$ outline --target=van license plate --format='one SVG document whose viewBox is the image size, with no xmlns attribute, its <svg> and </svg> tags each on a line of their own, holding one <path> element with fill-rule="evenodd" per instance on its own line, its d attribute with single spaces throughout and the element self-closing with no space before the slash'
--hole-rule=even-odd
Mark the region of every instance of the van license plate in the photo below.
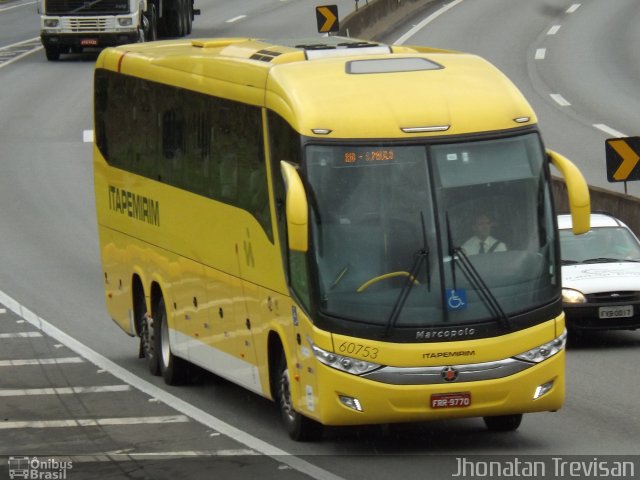
<svg viewBox="0 0 640 480">
<path fill-rule="evenodd" d="M 633 317 L 633 306 L 629 305 L 629 306 L 603 307 L 599 307 L 599 318 L 601 319 L 616 318 Z"/>
<path fill-rule="evenodd" d="M 83 46 L 97 46 L 98 44 L 98 40 L 94 38 L 86 38 L 80 40 L 80 45 Z"/>
<path fill-rule="evenodd" d="M 457 393 L 433 394 L 431 396 L 431 408 L 435 409 L 440 408 L 446 408 L 467 407 L 471 405 L 471 392 L 455 392 Z"/>
</svg>

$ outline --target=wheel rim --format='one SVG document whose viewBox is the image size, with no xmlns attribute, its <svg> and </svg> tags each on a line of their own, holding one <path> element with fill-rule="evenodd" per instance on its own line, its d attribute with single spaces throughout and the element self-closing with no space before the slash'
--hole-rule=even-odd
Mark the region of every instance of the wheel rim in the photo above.
<svg viewBox="0 0 640 480">
<path fill-rule="evenodd" d="M 169 365 L 171 352 L 170 348 L 169 337 L 169 332 L 168 325 L 166 320 L 166 316 L 163 316 L 161 326 L 161 350 L 163 365 L 167 368 Z"/>
<path fill-rule="evenodd" d="M 282 413 L 285 418 L 288 422 L 294 422 L 296 414 L 292 406 L 289 377 L 288 369 L 285 369 L 282 373 L 280 381 L 280 401 Z"/>
</svg>

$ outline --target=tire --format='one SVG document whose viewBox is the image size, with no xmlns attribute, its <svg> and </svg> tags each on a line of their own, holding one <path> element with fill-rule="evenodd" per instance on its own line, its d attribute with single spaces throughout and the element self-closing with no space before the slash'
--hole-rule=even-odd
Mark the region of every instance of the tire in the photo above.
<svg viewBox="0 0 640 480">
<path fill-rule="evenodd" d="M 146 34 L 146 41 L 156 41 L 158 38 L 158 17 L 156 8 L 155 4 L 151 4 L 150 10 L 147 16 L 148 26 L 148 30 Z"/>
<path fill-rule="evenodd" d="M 165 16 L 164 21 L 166 34 L 170 37 L 178 37 L 181 24 L 180 9 L 175 9 L 177 10 L 165 11 Z"/>
<path fill-rule="evenodd" d="M 179 26 L 177 34 L 178 37 L 183 37 L 186 35 L 187 23 L 187 18 L 186 20 L 187 15 L 185 6 L 186 4 L 186 0 L 178 0 L 178 9 L 176 15 L 178 18 L 178 24 Z"/>
<path fill-rule="evenodd" d="M 46 57 L 48 61 L 55 61 L 59 60 L 60 56 L 60 49 L 58 46 L 54 46 L 48 45 L 49 46 L 45 46 L 45 51 Z"/>
<path fill-rule="evenodd" d="M 146 360 L 149 371 L 152 375 L 157 376 L 160 374 L 160 369 L 158 356 L 156 346 L 156 331 L 154 319 L 148 315 L 144 308 L 140 312 L 139 330 L 140 342 L 140 350 L 141 354 Z"/>
<path fill-rule="evenodd" d="M 281 357 L 277 380 L 277 399 L 281 414 L 284 426 L 292 440 L 299 441 L 310 441 L 319 440 L 322 436 L 323 429 L 321 424 L 295 411 L 293 405 L 290 388 L 290 379 L 284 352 Z"/>
<path fill-rule="evenodd" d="M 156 335 L 155 336 L 155 349 L 158 353 L 159 370 L 166 384 L 171 385 L 178 385 L 184 383 L 188 375 L 188 363 L 182 359 L 175 356 L 171 352 L 168 322 L 164 299 L 160 297 L 154 313 Z"/>
<path fill-rule="evenodd" d="M 483 417 L 485 424 L 490 431 L 500 432 L 515 431 L 520 425 L 524 414 L 513 414 L 511 415 L 493 416 Z"/>
<path fill-rule="evenodd" d="M 185 34 L 189 36 L 192 32 L 193 18 L 194 20 L 193 9 L 193 0 L 185 0 L 186 2 L 186 30 Z"/>
</svg>

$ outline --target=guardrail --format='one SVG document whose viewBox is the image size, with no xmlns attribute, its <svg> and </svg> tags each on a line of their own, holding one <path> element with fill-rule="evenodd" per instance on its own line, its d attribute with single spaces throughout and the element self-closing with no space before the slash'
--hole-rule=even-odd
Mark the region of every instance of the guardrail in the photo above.
<svg viewBox="0 0 640 480">
<path fill-rule="evenodd" d="M 413 15 L 435 0 L 368 0 L 365 5 L 360 5 L 358 9 L 348 15 L 340 21 L 340 25 L 339 35 L 361 38 L 367 40 L 375 40 L 381 38 L 395 29 L 397 25 L 401 24 Z"/>
<path fill-rule="evenodd" d="M 341 20 L 340 35 L 361 38 L 367 40 L 376 40 L 392 33 L 398 25 L 403 23 L 435 0 L 368 0 L 367 4 L 359 6 L 359 8 Z M 636 233 L 640 235 L 640 199 L 590 185 L 591 205 L 592 211 L 605 211 L 610 213 L 623 221 Z M 558 212 L 569 212 L 565 185 L 560 179 L 554 178 L 553 185 L 554 203 Z"/>
</svg>

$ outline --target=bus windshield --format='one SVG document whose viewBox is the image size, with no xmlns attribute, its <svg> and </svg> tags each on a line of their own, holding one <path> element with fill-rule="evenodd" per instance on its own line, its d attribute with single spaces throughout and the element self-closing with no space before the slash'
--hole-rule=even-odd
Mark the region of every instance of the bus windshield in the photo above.
<svg viewBox="0 0 640 480">
<path fill-rule="evenodd" d="M 380 143 L 310 144 L 305 147 L 304 173 L 307 181 L 311 214 L 310 249 L 316 308 L 322 314 L 351 324 L 420 328 L 453 326 L 500 320 L 492 302 L 509 318 L 558 300 L 560 287 L 557 272 L 557 245 L 545 158 L 538 134 L 534 132 L 514 136 L 456 143 L 410 144 Z M 471 270 L 463 268 L 463 259 L 471 264 Z"/>
</svg>

